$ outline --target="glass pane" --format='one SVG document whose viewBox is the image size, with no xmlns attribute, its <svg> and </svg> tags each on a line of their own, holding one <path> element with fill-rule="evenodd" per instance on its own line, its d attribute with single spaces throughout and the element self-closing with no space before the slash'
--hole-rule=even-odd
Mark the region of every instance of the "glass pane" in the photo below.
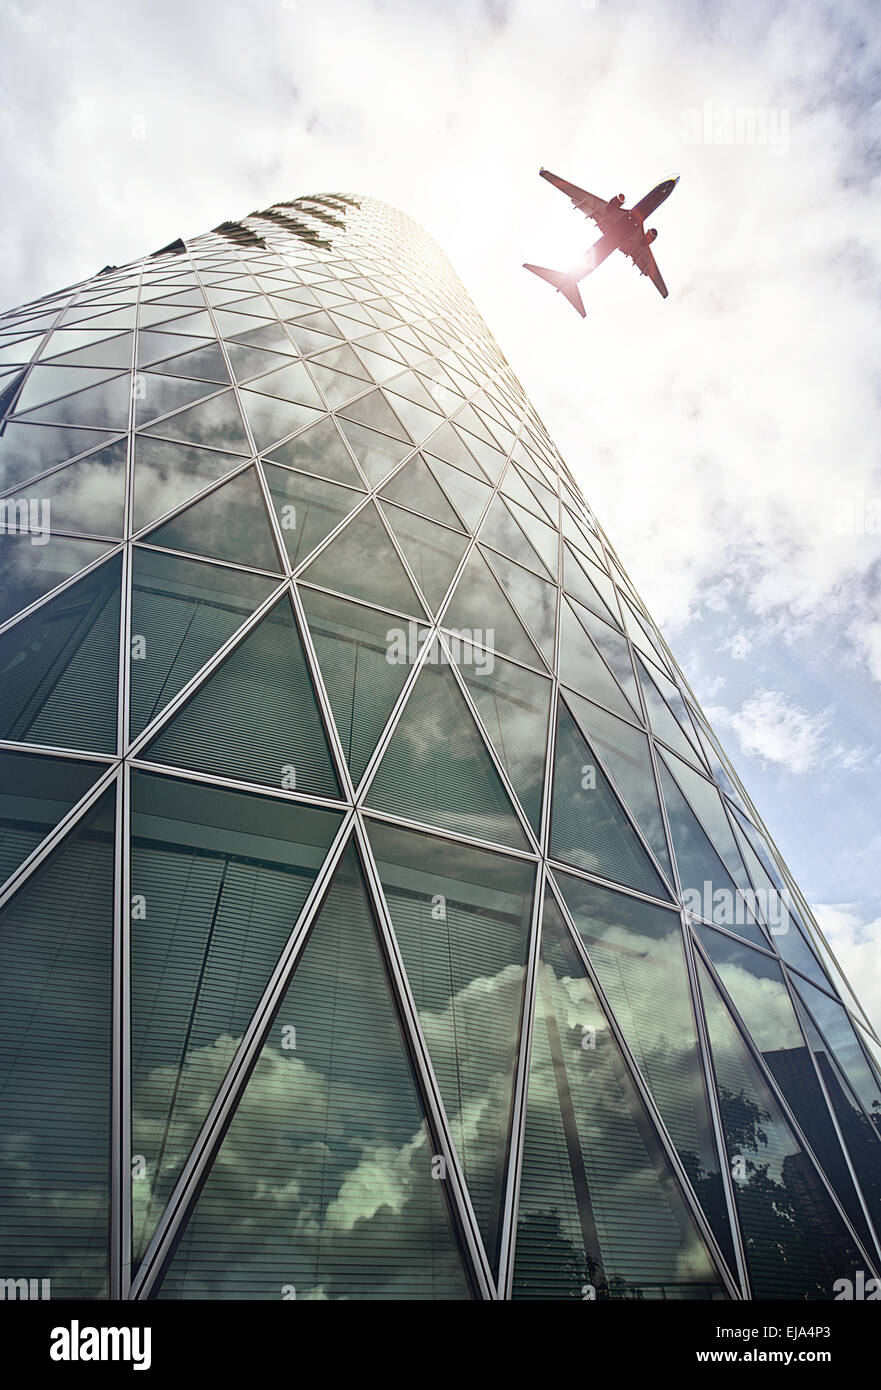
<svg viewBox="0 0 881 1390">
<path fill-rule="evenodd" d="M 459 643 L 453 646 L 453 653 L 479 715 L 535 833 L 539 836 L 551 690 L 550 682 L 542 677 L 468 644 Z"/>
<path fill-rule="evenodd" d="M 393 530 L 404 555 L 432 612 L 436 612 L 449 587 L 450 582 L 468 543 L 468 538 L 459 531 L 453 531 L 391 504 L 384 502 L 382 509 Z"/>
<path fill-rule="evenodd" d="M 461 522 L 421 455 L 415 455 L 391 480 L 383 489 L 383 497 L 401 504 L 448 526 L 461 530 Z"/>
<path fill-rule="evenodd" d="M 832 1299 L 835 1280 L 861 1267 L 861 1259 L 817 1172 L 782 1115 L 700 960 L 698 969 L 713 1056 L 724 1130 L 754 1299 Z"/>
<path fill-rule="evenodd" d="M 422 607 L 374 506 L 371 502 L 349 522 L 344 529 L 306 569 L 301 577 L 309 582 L 345 593 L 386 608 L 422 616 Z"/>
<path fill-rule="evenodd" d="M 299 434 L 267 456 L 270 460 L 360 488 L 364 487 L 363 481 L 345 447 L 332 419 L 327 418 Z"/>
<path fill-rule="evenodd" d="M 479 549 L 475 546 L 471 550 L 450 601 L 444 612 L 442 625 L 464 636 L 469 636 L 481 645 L 534 666 L 542 666 L 537 652 L 498 581 Z"/>
<path fill-rule="evenodd" d="M 470 530 L 474 531 L 491 494 L 489 485 L 432 456 L 431 457 L 431 443 L 426 447 L 427 461 L 434 474 L 443 487 L 465 523 Z"/>
<path fill-rule="evenodd" d="M 517 1053 L 535 872 L 534 865 L 381 824 L 370 824 L 370 837 L 395 931 L 470 1194 L 491 1263 L 496 1266 L 508 1145 L 514 1069 Z"/>
<path fill-rule="evenodd" d="M 104 770 L 100 764 L 79 762 L 4 751 L 0 751 L 0 883 L 4 883 L 82 797 Z"/>
<path fill-rule="evenodd" d="M 436 641 L 409 697 L 376 776 L 367 793 L 368 804 L 393 815 L 435 825 L 452 832 L 522 849 L 527 847 L 526 838 L 465 701 L 444 661 Z"/>
<path fill-rule="evenodd" d="M 514 1278 L 514 1299 L 724 1299 L 724 1289 L 597 999 L 552 898 L 545 901 L 530 1072 Z"/>
<path fill-rule="evenodd" d="M 120 440 L 43 479 L 34 490 L 39 493 L 40 503 L 55 530 L 119 537 L 123 536 L 125 489 L 126 441 Z"/>
<path fill-rule="evenodd" d="M 848 1081 L 855 1091 L 877 1129 L 881 1134 L 881 1093 L 873 1072 L 865 1057 L 853 1026 L 843 1006 L 807 981 L 797 980 L 796 987 L 835 1056 Z"/>
<path fill-rule="evenodd" d="M 0 707 L 0 737 L 10 740 L 109 753 L 116 752 L 116 728 L 121 562 L 117 556 L 0 635 L 0 684 L 4 694 Z"/>
<path fill-rule="evenodd" d="M 685 907 L 692 915 L 728 929 L 758 945 L 767 946 L 767 940 L 754 920 L 748 903 L 738 890 L 717 853 L 663 762 L 660 758 L 658 772 L 667 813 Z"/>
<path fill-rule="evenodd" d="M 803 1036 L 778 962 L 703 926 L 695 930 L 754 1043 L 758 1049 L 861 1238 L 872 1248 L 872 1241 L 854 1186 Z"/>
<path fill-rule="evenodd" d="M 16 518 L 6 523 L 10 529 L 4 533 L 0 530 L 0 622 L 5 622 L 106 553 L 110 546 L 108 542 L 72 539 L 50 535 L 50 509 L 39 499 L 25 499 L 18 505 Z M 18 533 L 11 531 L 17 525 Z M 6 515 L 13 513 L 11 506 Z"/>
<path fill-rule="evenodd" d="M 202 667 L 275 587 L 274 581 L 239 571 L 135 547 L 133 559 L 130 683 L 131 733 L 134 738 Z"/>
<path fill-rule="evenodd" d="M 564 599 L 561 610 L 560 663 L 560 679 L 564 684 L 573 686 L 591 699 L 631 719 L 635 717 L 632 707 L 579 621 L 569 602 Z"/>
<path fill-rule="evenodd" d="M 399 1025 L 358 866 L 349 850 L 314 927 L 162 1286 L 162 1298 L 267 1299 L 466 1299 L 470 1294 L 450 1228 L 443 1183 L 432 1178 L 433 1147 Z"/>
<path fill-rule="evenodd" d="M 363 494 L 327 481 L 302 474 L 264 462 L 264 472 L 275 507 L 290 561 L 293 568 L 304 562 L 307 557 L 362 499 Z"/>
<path fill-rule="evenodd" d="M 192 1145 L 294 926 L 341 820 L 336 814 L 136 772 L 132 778 L 131 922 L 132 1024 L 132 1149 L 141 1159 L 143 1176 L 133 1181 L 133 1249 L 137 1259 L 143 1254 Z"/>
<path fill-rule="evenodd" d="M 339 791 L 301 643 L 289 600 L 285 598 L 251 631 L 148 746 L 148 759 L 290 790 L 337 796 Z"/>
<path fill-rule="evenodd" d="M 272 571 L 281 569 L 256 472 L 250 467 L 147 535 L 146 540 L 155 545 L 213 557 Z"/>
<path fill-rule="evenodd" d="M 414 624 L 402 651 L 396 637 L 403 632 L 394 616 L 304 587 L 299 590 L 328 697 L 353 780 L 357 787 L 428 630 Z"/>
<path fill-rule="evenodd" d="M 718 1155 L 715 1144 L 691 998 L 679 915 L 559 872 L 556 878 L 616 1019 L 651 1091 L 689 1178 L 732 1270 L 736 1268 Z"/>
<path fill-rule="evenodd" d="M 621 796 L 640 827 L 671 882 L 672 872 L 647 738 L 641 731 L 574 693 L 567 693 L 567 703 L 604 761 Z"/>
<path fill-rule="evenodd" d="M 751 886 L 718 792 L 711 782 L 697 773 L 687 764 L 672 754 L 664 752 L 660 755 L 687 798 L 691 807 L 714 846 L 723 859 L 730 874 L 741 889 L 748 891 Z"/>
<path fill-rule="evenodd" d="M 224 450 L 247 456 L 252 452 L 242 421 L 234 393 L 230 390 L 218 394 L 203 402 L 167 417 L 153 427 L 153 432 L 163 438 Z"/>
<path fill-rule="evenodd" d="M 524 625 L 540 649 L 549 665 L 553 665 L 554 657 L 558 588 L 508 558 L 495 552 L 487 551 L 485 556 L 505 592 L 509 597 Z"/>
<path fill-rule="evenodd" d="M 233 469 L 242 466 L 240 457 L 141 435 L 134 438 L 134 530 L 140 530 L 151 522 L 173 510 Z"/>
<path fill-rule="evenodd" d="M 42 1296 L 55 1299 L 108 1297 L 111 1011 L 113 919 L 114 794 L 111 790 L 0 912 L 3 970 L 0 979 L 0 1149 L 7 1157 L 0 1170 L 0 1219 L 3 1229 L 3 1258 L 10 1277 L 45 1281 Z"/>
<path fill-rule="evenodd" d="M 571 865 L 661 898 L 670 897 L 666 889 L 568 710 L 561 699 L 558 712 L 551 832 L 551 855 Z"/>
<path fill-rule="evenodd" d="M 412 449 L 410 442 L 400 442 L 365 426 L 339 417 L 338 423 L 372 487 L 378 485 L 397 464 L 401 462 Z"/>
</svg>

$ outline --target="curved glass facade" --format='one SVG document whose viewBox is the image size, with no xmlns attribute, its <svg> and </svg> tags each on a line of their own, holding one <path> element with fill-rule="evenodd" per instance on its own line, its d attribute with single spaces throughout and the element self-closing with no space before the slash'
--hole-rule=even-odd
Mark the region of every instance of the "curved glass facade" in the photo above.
<svg viewBox="0 0 881 1390">
<path fill-rule="evenodd" d="M 0 317 L 0 569 L 0 775 L 0 1258 L 5 1278 L 48 1281 L 52 1297 L 199 1299 L 831 1299 L 835 1280 L 879 1273 L 881 1096 L 868 1025 L 738 779 L 570 472 L 446 259 L 409 218 L 374 200 L 332 193 L 278 204 Z"/>
</svg>

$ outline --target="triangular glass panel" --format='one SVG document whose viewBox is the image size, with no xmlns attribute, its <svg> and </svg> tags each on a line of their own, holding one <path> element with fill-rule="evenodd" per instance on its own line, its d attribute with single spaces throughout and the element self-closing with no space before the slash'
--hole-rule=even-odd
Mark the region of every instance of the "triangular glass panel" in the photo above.
<svg viewBox="0 0 881 1390">
<path fill-rule="evenodd" d="M 459 531 L 453 531 L 390 503 L 383 503 L 382 508 L 409 565 L 432 612 L 436 612 L 449 587 L 450 582 L 470 539 Z"/>
<path fill-rule="evenodd" d="M 465 700 L 447 666 L 442 650 L 436 640 L 417 678 L 367 795 L 367 803 L 379 810 L 459 834 L 520 849 L 527 849 L 527 840 Z"/>
<path fill-rule="evenodd" d="M 573 922 L 581 937 L 610 1006 L 657 1105 L 692 1185 L 732 1271 L 736 1264 L 699 1045 L 679 914 L 558 871 L 555 875 Z"/>
<path fill-rule="evenodd" d="M 115 373 L 111 370 L 93 367 L 50 365 L 37 364 L 29 373 L 21 372 L 21 380 L 27 383 L 14 400 L 17 413 L 25 412 L 64 396 L 87 388 L 112 378 Z M 3 400 L 1 413 L 5 414 L 12 404 L 12 400 Z"/>
<path fill-rule="evenodd" d="M 556 530 L 534 516 L 532 512 L 521 508 L 515 501 L 510 504 L 511 513 L 527 536 L 533 547 L 544 562 L 552 576 L 556 578 L 558 570 L 558 536 Z"/>
<path fill-rule="evenodd" d="M 486 551 L 485 556 L 505 592 L 511 600 L 518 614 L 546 659 L 549 665 L 553 665 L 554 657 L 558 590 L 556 586 L 506 557 L 492 551 Z"/>
<path fill-rule="evenodd" d="M 405 506 L 447 526 L 462 530 L 462 524 L 422 456 L 417 454 L 383 487 L 382 496 Z"/>
<path fill-rule="evenodd" d="M 644 733 L 573 692 L 567 692 L 566 701 L 605 764 L 622 799 L 636 820 L 671 883 L 673 878 L 647 737 Z"/>
<path fill-rule="evenodd" d="M 529 1082 L 513 1288 L 514 1299 L 724 1299 L 725 1292 L 695 1219 L 687 1205 L 652 1118 L 632 1078 L 587 973 L 552 897 L 545 897 Z"/>
<path fill-rule="evenodd" d="M 348 594 L 379 606 L 423 617 L 422 607 L 374 505 L 369 502 L 344 528 L 306 569 L 301 577 L 307 582 Z"/>
<path fill-rule="evenodd" d="M 475 545 L 471 550 L 450 601 L 443 615 L 443 625 L 455 632 L 471 636 L 475 642 L 491 650 L 500 652 L 531 665 L 541 667 L 541 661 L 528 635 L 482 553 Z M 474 628 L 473 624 L 477 615 L 485 626 Z"/>
<path fill-rule="evenodd" d="M 412 445 L 393 439 L 370 428 L 338 417 L 338 423 L 364 472 L 372 486 L 378 485 L 396 465 L 402 461 L 412 449 Z"/>
<path fill-rule="evenodd" d="M 568 547 L 564 547 L 564 589 L 608 622 L 617 622 L 617 618 L 602 597 L 583 565 L 577 561 L 573 551 Z M 592 574 L 599 574 L 599 570 L 593 570 Z"/>
<path fill-rule="evenodd" d="M 368 830 L 385 896 L 457 1150 L 490 1263 L 497 1265 L 513 1084 L 518 1045 L 535 874 L 534 864 L 375 822 Z"/>
<path fill-rule="evenodd" d="M 401 651 L 400 630 L 393 615 L 304 587 L 299 590 L 322 676 L 354 785 L 358 785 L 409 673 L 412 662 L 428 632 L 415 624 L 407 635 L 413 647 Z"/>
<path fill-rule="evenodd" d="M 15 1157 L 4 1165 L 4 1256 L 17 1279 L 50 1282 L 54 1299 L 107 1299 L 110 1195 L 111 1014 L 114 904 L 114 793 L 112 789 L 27 881 L 0 914 L 0 945 L 4 964 L 0 986 L 0 1054 L 3 1058 L 3 1105 L 0 1111 L 0 1151 Z M 46 1046 L 47 1039 L 58 1038 L 61 1027 L 65 1046 Z"/>
<path fill-rule="evenodd" d="M 549 577 L 549 573 L 533 547 L 514 519 L 507 503 L 501 494 L 497 494 L 494 499 L 480 528 L 480 537 L 481 541 L 540 574 L 544 577 Z"/>
<path fill-rule="evenodd" d="M 180 354 L 158 362 L 147 370 L 148 375 L 159 372 L 172 376 L 197 379 L 224 385 L 229 385 L 229 374 L 220 348 L 213 344 L 208 346 Z"/>
<path fill-rule="evenodd" d="M 712 1052 L 724 1132 L 753 1297 L 757 1299 L 831 1300 L 842 1271 L 855 1271 L 863 1262 L 813 1163 L 793 1133 L 700 959 L 697 967 Z"/>
<path fill-rule="evenodd" d="M 147 747 L 148 759 L 277 788 L 337 797 L 339 790 L 301 641 L 289 599 L 283 597 L 189 699 Z"/>
<path fill-rule="evenodd" d="M 432 409 L 428 409 L 407 398 L 400 396 L 392 396 L 395 410 L 414 440 L 420 441 L 431 435 L 443 418 Z M 387 388 L 391 395 L 395 383 L 391 383 Z"/>
<path fill-rule="evenodd" d="M 332 418 L 328 417 L 266 455 L 269 460 L 363 489 L 364 482 L 346 449 Z"/>
<path fill-rule="evenodd" d="M 54 530 L 121 537 L 123 533 L 125 486 L 126 443 L 123 439 L 93 453 L 42 479 L 39 485 L 40 503 Z"/>
<path fill-rule="evenodd" d="M 676 780 L 716 851 L 723 860 L 732 878 L 743 891 L 749 893 L 751 885 L 718 792 L 713 783 L 693 770 L 689 765 L 668 751 L 659 751 L 659 756 Z"/>
<path fill-rule="evenodd" d="M 134 530 L 138 531 L 155 519 L 178 506 L 227 473 L 241 466 L 242 461 L 239 456 L 221 453 L 142 435 L 136 435 L 134 441 Z"/>
<path fill-rule="evenodd" d="M 0 737 L 8 740 L 108 753 L 116 753 L 116 728 L 121 562 L 118 556 L 99 567 L 0 635 L 0 686 L 5 694 L 0 710 Z"/>
<path fill-rule="evenodd" d="M 133 552 L 130 687 L 130 735 L 135 738 L 272 592 L 276 581 L 236 570 L 136 547 Z"/>
<path fill-rule="evenodd" d="M 650 724 L 655 735 L 667 743 L 684 757 L 700 765 L 701 761 L 694 747 L 686 736 L 680 724 L 673 714 L 641 657 L 637 654 L 636 659 L 647 707 Z"/>
<path fill-rule="evenodd" d="M 191 337 L 181 334 L 149 331 L 138 334 L 137 362 L 139 368 L 161 361 L 176 354 L 206 350 L 216 349 L 216 340 L 213 334 L 213 330 L 209 328 L 209 335 L 200 337 Z"/>
<path fill-rule="evenodd" d="M 161 1292 L 162 1298 L 267 1299 L 290 1297 L 327 1300 L 464 1299 L 470 1294 L 451 1228 L 443 1183 L 433 1178 L 434 1141 L 429 1132 L 358 865 L 351 849 L 342 861 L 166 1275 Z"/>
<path fill-rule="evenodd" d="M 740 893 L 718 853 L 663 762 L 659 760 L 658 773 L 665 804 L 684 902 L 688 913 L 734 932 L 757 945 L 767 946 L 767 941 L 755 921 L 747 901 Z"/>
<path fill-rule="evenodd" d="M 563 683 L 575 688 L 593 700 L 630 719 L 635 717 L 632 707 L 576 616 L 571 604 L 564 599 L 561 606 L 560 678 Z"/>
<path fill-rule="evenodd" d="M 96 448 L 111 439 L 110 431 L 58 428 L 7 423 L 0 439 L 0 489 L 5 492 L 57 465 Z"/>
<path fill-rule="evenodd" d="M 187 404 L 192 404 L 217 391 L 217 384 L 189 378 L 180 378 L 152 371 L 138 374 L 135 400 L 135 422 L 137 427 L 145 426 L 161 417 Z"/>
<path fill-rule="evenodd" d="M 540 833 L 541 809 L 551 692 L 550 680 L 469 644 L 450 639 L 451 650 L 483 724 L 536 835 Z"/>
<path fill-rule="evenodd" d="M 611 627 L 582 605 L 573 600 L 571 607 L 610 668 L 633 706 L 634 715 L 642 722 L 641 706 L 627 642 L 620 630 Z"/>
<path fill-rule="evenodd" d="M 138 772 L 132 778 L 131 957 L 132 1147 L 143 1158 L 144 1176 L 133 1184 L 133 1253 L 142 1256 L 216 1093 L 294 926 L 342 818 L 336 813 Z"/>
<path fill-rule="evenodd" d="M 212 557 L 271 571 L 279 571 L 280 566 L 256 472 L 252 466 L 212 491 L 143 538 L 153 545 Z"/>
<path fill-rule="evenodd" d="M 160 421 L 154 427 L 156 434 L 168 439 L 225 450 L 242 455 L 249 455 L 251 450 L 242 422 L 234 392 L 228 389 L 201 403 L 183 410 Z"/>
<path fill-rule="evenodd" d="M 104 769 L 100 764 L 0 750 L 0 885 L 10 877 L 92 786 Z"/>
<path fill-rule="evenodd" d="M 474 476 L 478 476 L 483 482 L 484 476 L 473 456 L 450 424 L 446 423 L 439 428 L 426 446 L 426 451 L 446 464 L 453 465 Z"/>
<path fill-rule="evenodd" d="M 470 531 L 474 532 L 491 494 L 489 485 L 474 478 L 441 460 L 429 457 L 427 461 L 436 478 L 443 487 Z"/>
<path fill-rule="evenodd" d="M 270 449 L 281 440 L 306 426 L 316 422 L 324 410 L 319 406 L 311 406 L 293 401 L 285 400 L 250 389 L 242 389 L 240 395 L 258 452 Z M 291 364 L 295 367 L 303 364 Z"/>
<path fill-rule="evenodd" d="M 283 368 L 295 359 L 295 350 L 289 345 L 291 355 L 285 356 L 278 352 L 234 342 L 228 342 L 227 350 L 236 380 L 242 382 L 269 372 L 276 368 Z"/>
<path fill-rule="evenodd" d="M 795 982 L 797 990 L 823 1034 L 845 1077 L 859 1098 L 877 1131 L 881 1136 L 881 1091 L 872 1069 L 864 1054 L 852 1023 L 844 1007 L 837 1001 L 807 981 L 799 979 Z"/>
<path fill-rule="evenodd" d="M 131 378 L 128 372 L 106 382 L 75 393 L 29 413 L 24 418 L 29 421 L 48 423 L 64 426 L 84 426 L 119 431 L 128 428 L 130 406 L 132 397 Z"/>
<path fill-rule="evenodd" d="M 663 899 L 670 896 L 637 834 L 628 820 L 611 787 L 562 699 L 558 709 L 550 848 L 552 857 L 596 875 Z"/>
<path fill-rule="evenodd" d="M 707 927 L 698 926 L 696 932 L 754 1044 L 759 1051 L 861 1238 L 871 1249 L 872 1241 L 854 1185 L 804 1038 L 779 964 L 773 959 Z"/>
<path fill-rule="evenodd" d="M 287 469 L 267 462 L 263 466 L 292 568 L 296 568 L 361 501 L 363 494 L 337 484 Z"/>
<path fill-rule="evenodd" d="M 289 402 L 312 406 L 319 410 L 323 409 L 321 399 L 304 363 L 300 361 L 296 361 L 249 382 L 250 390 Z"/>
<path fill-rule="evenodd" d="M 879 1132 L 877 1121 L 865 1114 L 829 1046 L 806 1011 L 797 993 L 795 999 L 796 1010 L 836 1117 L 844 1142 L 876 1231 L 881 1227 L 881 1167 L 879 1163 Z M 833 1178 L 833 1184 L 850 1216 L 850 1208 L 845 1199 L 846 1185 Z M 862 1226 L 851 1216 L 854 1226 L 861 1235 Z M 782 1083 L 774 1067 L 774 1074 L 782 1088 Z"/>
<path fill-rule="evenodd" d="M 109 542 L 76 539 L 48 534 L 48 509 L 40 498 L 39 514 L 36 504 L 28 510 L 26 498 L 18 519 L 21 529 L 17 532 L 0 530 L 0 622 L 7 621 L 107 552 L 111 546 Z M 29 535 L 27 525 L 33 527 Z"/>
</svg>

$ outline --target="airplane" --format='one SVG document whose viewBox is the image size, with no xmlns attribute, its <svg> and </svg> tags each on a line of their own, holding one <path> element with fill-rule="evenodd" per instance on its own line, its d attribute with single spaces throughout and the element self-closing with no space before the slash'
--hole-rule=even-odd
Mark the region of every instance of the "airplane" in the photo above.
<svg viewBox="0 0 881 1390">
<path fill-rule="evenodd" d="M 667 199 L 679 181 L 679 175 L 661 182 L 630 209 L 624 208 L 625 194 L 620 194 L 607 201 L 590 193 L 542 168 L 539 174 L 567 195 L 575 207 L 595 223 L 601 234 L 600 238 L 575 265 L 565 272 L 525 263 L 524 267 L 548 282 L 564 295 L 582 317 L 586 314 L 577 283 L 592 272 L 615 250 L 619 249 L 632 260 L 642 274 L 649 276 L 663 298 L 669 294 L 650 248 L 659 233 L 654 229 L 644 230 L 644 220 Z"/>
</svg>

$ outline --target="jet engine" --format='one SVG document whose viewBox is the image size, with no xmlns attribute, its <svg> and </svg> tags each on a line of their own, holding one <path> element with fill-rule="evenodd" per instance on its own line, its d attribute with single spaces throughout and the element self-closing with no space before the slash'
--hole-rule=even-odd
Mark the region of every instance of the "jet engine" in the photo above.
<svg viewBox="0 0 881 1390">
<path fill-rule="evenodd" d="M 625 201 L 625 196 L 623 193 L 619 193 L 613 201 L 617 202 L 619 206 L 623 205 Z"/>
<path fill-rule="evenodd" d="M 650 245 L 657 238 L 658 234 L 657 229 L 648 229 L 645 234 L 645 244 Z"/>
</svg>

